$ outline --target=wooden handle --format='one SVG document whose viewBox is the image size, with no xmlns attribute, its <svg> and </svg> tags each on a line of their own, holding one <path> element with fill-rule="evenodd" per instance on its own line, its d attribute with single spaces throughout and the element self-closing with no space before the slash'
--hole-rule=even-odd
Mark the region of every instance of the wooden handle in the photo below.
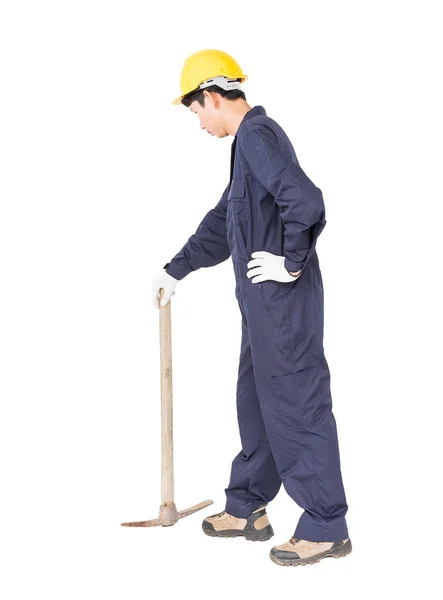
<svg viewBox="0 0 443 600">
<path fill-rule="evenodd" d="M 171 329 L 171 301 L 169 300 L 165 306 L 160 306 L 160 355 L 161 377 L 161 459 L 162 463 L 161 474 L 161 493 L 162 503 L 169 503 L 174 501 L 174 481 L 173 458 L 173 405 L 172 382 L 172 352 Z M 162 287 L 159 292 L 160 302 L 165 291 Z"/>
</svg>

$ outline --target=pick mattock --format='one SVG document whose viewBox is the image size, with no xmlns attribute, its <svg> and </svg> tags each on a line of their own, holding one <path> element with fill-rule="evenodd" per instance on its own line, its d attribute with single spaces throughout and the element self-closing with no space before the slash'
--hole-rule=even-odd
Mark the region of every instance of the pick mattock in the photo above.
<svg viewBox="0 0 443 600">
<path fill-rule="evenodd" d="M 161 375 L 161 462 L 162 466 L 161 477 L 161 495 L 162 501 L 158 518 L 144 521 L 121 523 L 122 526 L 148 527 L 160 525 L 167 526 L 175 524 L 178 520 L 191 514 L 213 503 L 213 500 L 207 500 L 185 510 L 178 512 L 174 502 L 173 446 L 173 411 L 172 388 L 172 358 L 171 335 L 171 300 L 164 306 L 160 306 L 160 353 Z M 160 301 L 163 296 L 164 289 L 160 288 Z"/>
</svg>

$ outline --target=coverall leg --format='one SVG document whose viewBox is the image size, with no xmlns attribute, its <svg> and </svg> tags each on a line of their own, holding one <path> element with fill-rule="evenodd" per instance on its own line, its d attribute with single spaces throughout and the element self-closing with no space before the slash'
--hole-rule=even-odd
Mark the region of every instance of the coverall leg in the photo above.
<svg viewBox="0 0 443 600">
<path fill-rule="evenodd" d="M 256 389 L 253 363 L 246 317 L 240 301 L 239 302 L 242 320 L 241 346 L 237 386 L 237 413 L 242 449 L 233 460 L 229 487 L 225 489 L 227 499 L 225 510 L 230 514 L 245 518 L 260 506 L 269 503 L 277 494 L 282 484 L 274 459 L 267 434 Z"/>
<path fill-rule="evenodd" d="M 270 281 L 254 284 L 246 275 L 249 255 L 246 249 L 241 224 L 233 222 L 228 211 L 227 228 L 238 291 L 237 298 L 243 317 L 243 332 L 248 342 L 243 341 L 240 359 L 237 401 L 239 426 L 243 448 L 232 464 L 230 483 L 226 490 L 226 511 L 238 517 L 244 517 L 278 492 L 278 480 L 274 465 L 287 493 L 303 510 L 293 536 L 312 541 L 339 541 L 348 538 L 346 519 L 347 506 L 341 475 L 336 423 L 332 410 L 330 387 L 330 374 L 323 347 L 323 288 L 317 255 L 315 251 L 301 277 L 290 283 Z M 260 409 L 255 409 L 257 395 Z M 270 448 L 274 461 L 269 458 Z"/>
</svg>

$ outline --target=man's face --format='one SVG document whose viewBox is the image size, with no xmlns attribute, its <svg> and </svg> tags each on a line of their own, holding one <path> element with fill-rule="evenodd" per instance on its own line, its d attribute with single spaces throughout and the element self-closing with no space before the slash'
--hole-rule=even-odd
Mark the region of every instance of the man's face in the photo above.
<svg viewBox="0 0 443 600">
<path fill-rule="evenodd" d="M 203 108 L 198 101 L 194 101 L 189 107 L 190 111 L 198 115 L 201 129 L 205 129 L 209 134 L 220 138 L 229 135 L 226 131 L 222 123 L 220 105 L 215 103 L 214 102 L 214 95 L 205 95 L 205 105 Z"/>
</svg>

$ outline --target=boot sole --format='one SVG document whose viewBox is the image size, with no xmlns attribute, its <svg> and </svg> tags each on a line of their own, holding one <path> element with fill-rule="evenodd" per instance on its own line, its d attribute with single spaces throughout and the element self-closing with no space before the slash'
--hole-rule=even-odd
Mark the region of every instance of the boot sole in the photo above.
<svg viewBox="0 0 443 600">
<path fill-rule="evenodd" d="M 352 546 L 350 538 L 346 543 L 339 547 L 333 550 L 328 550 L 311 557 L 296 559 L 280 559 L 275 556 L 271 550 L 270 555 L 271 560 L 275 563 L 282 566 L 296 566 L 300 565 L 304 566 L 308 564 L 314 564 L 320 562 L 322 559 L 327 557 L 340 558 L 345 556 L 352 552 Z"/>
<path fill-rule="evenodd" d="M 271 525 L 268 525 L 260 529 L 252 531 L 236 530 L 235 529 L 221 530 L 219 531 L 202 528 L 205 534 L 211 537 L 243 537 L 247 540 L 252 541 L 266 541 L 270 539 L 274 534 L 274 532 Z"/>
</svg>

